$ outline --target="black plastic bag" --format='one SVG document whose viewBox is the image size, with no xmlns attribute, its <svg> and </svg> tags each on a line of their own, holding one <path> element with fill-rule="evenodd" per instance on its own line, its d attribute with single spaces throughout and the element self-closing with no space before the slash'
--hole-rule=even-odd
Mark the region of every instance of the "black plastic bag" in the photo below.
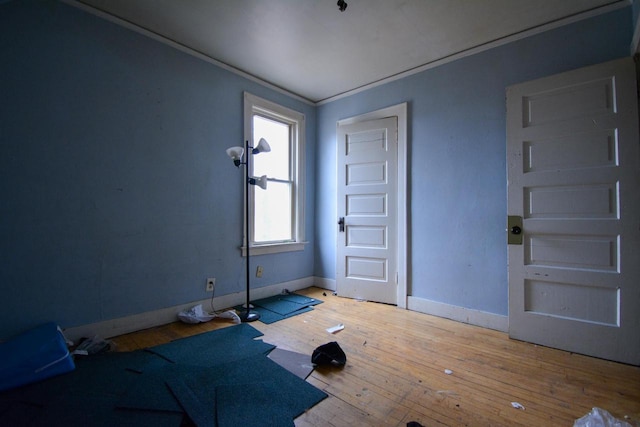
<svg viewBox="0 0 640 427">
<path fill-rule="evenodd" d="M 320 346 L 314 350 L 311 360 L 313 364 L 318 365 L 327 365 L 344 366 L 347 360 L 346 356 L 344 352 L 340 347 L 337 342 L 331 342 Z"/>
</svg>

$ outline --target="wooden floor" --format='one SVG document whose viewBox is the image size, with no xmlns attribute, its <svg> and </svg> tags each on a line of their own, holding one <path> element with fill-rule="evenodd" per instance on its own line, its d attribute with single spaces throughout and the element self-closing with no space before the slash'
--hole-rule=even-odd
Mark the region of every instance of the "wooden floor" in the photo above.
<svg viewBox="0 0 640 427">
<path fill-rule="evenodd" d="M 263 340 L 281 348 L 311 355 L 315 347 L 336 340 L 348 356 L 347 365 L 342 369 L 316 369 L 306 381 L 328 393 L 329 397 L 295 420 L 296 426 L 404 426 L 412 420 L 426 426 L 572 426 L 574 421 L 596 407 L 605 409 L 635 426 L 640 426 L 640 368 L 592 358 L 509 339 L 506 334 L 386 305 L 340 298 L 317 287 L 298 292 L 325 301 L 310 312 L 268 325 L 257 322 L 250 324 L 264 333 Z M 120 352 L 156 345 L 181 337 L 229 326 L 229 322 L 216 320 L 198 325 L 175 323 L 114 338 Z M 324 329 L 344 323 L 345 329 L 331 336 Z M 525 409 L 515 409 L 511 402 L 519 402 Z"/>
</svg>

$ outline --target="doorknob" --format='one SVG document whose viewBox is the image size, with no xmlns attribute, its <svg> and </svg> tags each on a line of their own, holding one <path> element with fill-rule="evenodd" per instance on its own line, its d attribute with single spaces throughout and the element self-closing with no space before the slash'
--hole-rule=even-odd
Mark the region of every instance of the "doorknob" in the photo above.
<svg viewBox="0 0 640 427">
<path fill-rule="evenodd" d="M 339 230 L 340 232 L 344 232 L 345 230 L 345 221 L 344 217 L 340 217 L 338 222 L 339 226 Z"/>
<path fill-rule="evenodd" d="M 522 245 L 523 241 L 523 218 L 519 216 L 508 216 L 507 221 L 507 233 L 508 231 L 507 240 L 508 244 Z"/>
</svg>

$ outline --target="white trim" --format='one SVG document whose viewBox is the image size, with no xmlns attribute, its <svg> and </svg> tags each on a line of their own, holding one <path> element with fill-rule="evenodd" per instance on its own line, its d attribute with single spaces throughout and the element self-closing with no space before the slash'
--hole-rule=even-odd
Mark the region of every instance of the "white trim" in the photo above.
<svg viewBox="0 0 640 427">
<path fill-rule="evenodd" d="M 83 3 L 77 0 L 61 0 L 63 3 L 99 17 L 118 25 L 148 37 L 154 40 L 174 48 L 237 75 L 259 84 L 263 86 L 309 105 L 316 105 L 313 101 L 268 82 L 257 77 L 202 53 L 159 34 L 101 10 Z"/>
<path fill-rule="evenodd" d="M 382 79 L 342 93 L 328 98 L 316 101 L 315 105 L 319 106 L 325 104 L 366 91 L 373 88 L 437 67 L 470 56 L 504 45 L 548 31 L 554 29 L 607 13 L 629 6 L 632 0 L 625 0 L 597 8 L 545 24 L 511 35 L 444 57 L 403 72 Z"/>
<path fill-rule="evenodd" d="M 437 316 L 460 322 L 503 332 L 508 332 L 508 317 L 496 314 L 443 303 L 416 297 L 408 296 L 408 309 L 426 314 Z"/>
<path fill-rule="evenodd" d="M 256 255 L 304 250 L 306 231 L 305 214 L 306 192 L 306 118 L 305 114 L 244 91 L 243 96 L 243 112 L 244 136 L 246 141 L 253 141 L 253 116 L 257 113 L 287 123 L 294 128 L 292 145 L 293 171 L 293 179 L 295 187 L 294 202 L 292 217 L 295 226 L 293 242 L 254 244 L 250 246 L 251 252 Z M 242 244 L 246 245 L 248 241 L 248 236 L 243 236 Z M 253 236 L 253 221 L 251 221 L 249 234 Z M 241 251 L 243 256 L 246 256 L 246 246 L 242 246 Z M 255 190 L 251 185 L 250 191 Z"/>
<path fill-rule="evenodd" d="M 336 287 L 336 280 L 334 279 L 324 278 L 318 277 L 314 277 L 314 286 L 320 288 L 329 290 L 335 292 L 337 288 Z"/>
<path fill-rule="evenodd" d="M 397 257 L 398 263 L 397 270 L 397 306 L 400 308 L 407 308 L 407 265 L 408 221 L 407 216 L 408 212 L 407 187 L 407 150 L 408 103 L 403 103 L 349 118 L 343 119 L 338 121 L 337 126 L 352 124 L 358 122 L 381 119 L 388 117 L 397 117 L 398 121 L 398 166 L 397 175 L 398 179 L 397 200 L 397 224 L 398 238 Z"/>
<path fill-rule="evenodd" d="M 178 321 L 177 315 L 179 312 L 202 303 L 204 311 L 210 310 L 211 298 L 205 299 L 188 303 L 120 318 L 64 329 L 64 336 L 72 341 L 76 341 L 83 337 L 99 336 L 103 338 L 108 338 Z M 254 289 L 251 289 L 251 299 L 255 300 L 265 298 L 282 293 L 284 289 L 294 291 L 314 286 L 315 277 L 304 278 Z M 227 309 L 247 302 L 245 292 L 240 292 L 214 298 L 213 304 L 216 311 Z"/>
<path fill-rule="evenodd" d="M 303 251 L 305 247 L 309 242 L 303 242 L 279 243 L 278 244 L 260 245 L 250 247 L 251 256 L 258 255 L 262 255 L 280 253 L 288 252 Z M 246 247 L 242 245 L 241 252 L 243 257 L 246 257 Z"/>
</svg>

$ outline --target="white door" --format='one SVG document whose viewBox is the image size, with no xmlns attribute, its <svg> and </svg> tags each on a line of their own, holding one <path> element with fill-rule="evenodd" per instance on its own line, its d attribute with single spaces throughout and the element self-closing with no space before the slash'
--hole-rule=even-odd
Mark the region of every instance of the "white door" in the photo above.
<svg viewBox="0 0 640 427">
<path fill-rule="evenodd" d="M 337 270 L 336 285 L 338 295 L 392 304 L 397 304 L 397 223 L 396 219 L 397 187 L 397 117 L 381 119 L 338 126 L 337 191 L 337 208 L 339 220 L 337 244 Z"/>
<path fill-rule="evenodd" d="M 507 232 L 511 238 L 522 238 L 522 244 L 508 244 L 509 302 L 509 334 L 513 338 L 611 360 L 640 365 L 640 205 L 637 197 L 640 180 L 640 156 L 635 65 L 631 57 L 513 86 L 507 89 L 507 134 L 508 214 L 522 218 L 521 225 L 512 217 Z"/>
</svg>

